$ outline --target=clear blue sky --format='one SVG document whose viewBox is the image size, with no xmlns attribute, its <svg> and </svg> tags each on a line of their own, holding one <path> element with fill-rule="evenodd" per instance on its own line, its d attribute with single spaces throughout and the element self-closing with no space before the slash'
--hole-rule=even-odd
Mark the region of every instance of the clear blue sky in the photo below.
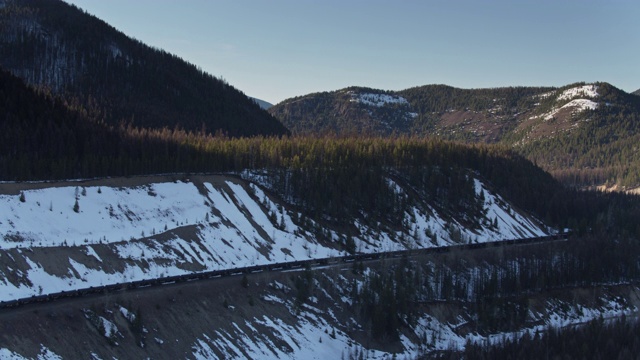
<svg viewBox="0 0 640 360">
<path fill-rule="evenodd" d="M 445 84 L 465 88 L 548 85 L 560 86 L 579 81 L 606 81 L 628 92 L 640 89 L 640 0 L 545 0 L 533 1 L 505 0 L 443 0 L 439 1 L 399 0 L 254 0 L 67 0 L 134 38 L 177 55 L 217 77 L 221 77 L 250 96 L 276 103 L 290 97 L 321 91 L 329 91 L 351 86 L 364 86 L 389 90 L 397 90 L 428 84 Z"/>
</svg>

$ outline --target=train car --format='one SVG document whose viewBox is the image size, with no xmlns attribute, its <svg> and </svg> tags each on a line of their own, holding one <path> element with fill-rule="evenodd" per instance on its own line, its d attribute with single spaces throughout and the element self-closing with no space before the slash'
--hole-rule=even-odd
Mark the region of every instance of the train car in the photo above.
<svg viewBox="0 0 640 360">
<path fill-rule="evenodd" d="M 314 266 L 323 266 L 331 264 L 346 263 L 357 261 L 374 260 L 389 258 L 395 258 L 420 254 L 431 254 L 446 253 L 454 249 L 479 249 L 507 245 L 526 244 L 549 241 L 568 240 L 573 233 L 569 230 L 556 234 L 518 239 L 513 239 L 480 243 L 454 245 L 413 250 L 407 250 L 373 253 L 352 254 L 341 256 L 271 264 L 251 266 L 233 269 L 226 269 L 180 275 L 154 279 L 141 280 L 95 287 L 91 286 L 86 288 L 43 295 L 34 295 L 30 297 L 0 302 L 0 308 L 12 308 L 38 302 L 48 302 L 63 298 L 84 296 L 91 294 L 109 293 L 134 289 L 142 287 L 157 286 L 165 284 L 241 274 L 246 274 L 263 271 L 275 271 Z"/>
<path fill-rule="evenodd" d="M 12 308 L 20 306 L 20 304 L 19 300 L 8 300 L 6 301 L 0 301 L 0 308 Z"/>
</svg>

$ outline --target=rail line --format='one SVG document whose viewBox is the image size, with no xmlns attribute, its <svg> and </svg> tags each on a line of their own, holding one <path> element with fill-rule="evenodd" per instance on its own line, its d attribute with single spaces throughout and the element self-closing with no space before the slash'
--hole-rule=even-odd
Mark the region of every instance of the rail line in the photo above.
<svg viewBox="0 0 640 360">
<path fill-rule="evenodd" d="M 350 263 L 358 261 L 371 261 L 383 259 L 399 258 L 405 256 L 416 256 L 430 254 L 446 253 L 455 250 L 471 250 L 505 246 L 541 243 L 568 239 L 571 233 L 566 232 L 557 234 L 545 236 L 494 241 L 479 243 L 454 245 L 419 249 L 371 253 L 363 253 L 333 257 L 322 258 L 258 265 L 228 269 L 215 270 L 165 277 L 98 286 L 33 296 L 5 301 L 0 301 L 0 309 L 7 309 L 21 307 L 30 304 L 52 302 L 60 299 L 81 297 L 94 294 L 109 294 L 148 287 L 154 287 L 178 283 L 261 272 L 269 272 L 311 267 L 311 268 L 344 263 Z"/>
</svg>

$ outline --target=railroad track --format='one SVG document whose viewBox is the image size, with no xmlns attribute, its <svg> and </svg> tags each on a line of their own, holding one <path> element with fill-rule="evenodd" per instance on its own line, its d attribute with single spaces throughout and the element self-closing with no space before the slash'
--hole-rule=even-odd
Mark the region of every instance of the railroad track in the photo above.
<svg viewBox="0 0 640 360">
<path fill-rule="evenodd" d="M 558 234 L 546 236 L 494 241 L 479 243 L 454 245 L 419 249 L 372 253 L 364 253 L 341 256 L 258 265 L 237 268 L 198 272 L 188 274 L 120 283 L 72 290 L 4 301 L 0 301 L 0 309 L 8 309 L 20 307 L 30 304 L 52 302 L 60 299 L 81 297 L 90 295 L 109 294 L 148 287 L 154 287 L 178 283 L 261 272 L 267 272 L 319 267 L 344 263 L 350 263 L 360 261 L 371 261 L 390 258 L 399 258 L 405 256 L 416 256 L 430 254 L 446 253 L 455 250 L 471 250 L 505 246 L 541 243 L 568 239 L 570 232 L 566 232 Z"/>
</svg>

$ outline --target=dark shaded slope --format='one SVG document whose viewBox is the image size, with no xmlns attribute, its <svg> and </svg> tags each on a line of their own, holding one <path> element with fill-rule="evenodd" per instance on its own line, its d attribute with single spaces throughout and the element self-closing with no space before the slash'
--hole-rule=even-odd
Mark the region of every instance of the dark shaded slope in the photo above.
<svg viewBox="0 0 640 360">
<path fill-rule="evenodd" d="M 174 130 L 148 130 L 127 126 L 111 126 L 89 115 L 84 110 L 71 108 L 61 99 L 29 87 L 20 79 L 0 68 L 0 180 L 43 180 L 116 176 L 197 171 L 205 169 L 219 169 L 225 166 L 215 161 L 218 154 L 207 154 L 197 144 L 212 138 Z"/>
<path fill-rule="evenodd" d="M 22 80 L 15 77 L 4 70 L 0 70 L 0 171 L 3 180 L 32 179 L 38 177 L 38 174 L 47 174 L 51 176 L 67 176 L 80 175 L 81 161 L 92 154 L 116 155 L 120 146 L 120 136 L 113 130 L 91 121 L 80 112 L 70 111 L 61 101 L 37 92 L 25 85 Z"/>
<path fill-rule="evenodd" d="M 235 88 L 175 56 L 158 49 L 154 49 L 128 37 L 97 18 L 59 0 L 5 0 L 5 6 L 0 9 L 0 65 L 32 85 L 45 88 L 102 116 L 107 123 L 116 124 L 122 121 L 144 128 L 182 128 L 189 131 L 223 132 L 232 136 L 281 135 L 289 133 L 282 124 Z"/>
</svg>

